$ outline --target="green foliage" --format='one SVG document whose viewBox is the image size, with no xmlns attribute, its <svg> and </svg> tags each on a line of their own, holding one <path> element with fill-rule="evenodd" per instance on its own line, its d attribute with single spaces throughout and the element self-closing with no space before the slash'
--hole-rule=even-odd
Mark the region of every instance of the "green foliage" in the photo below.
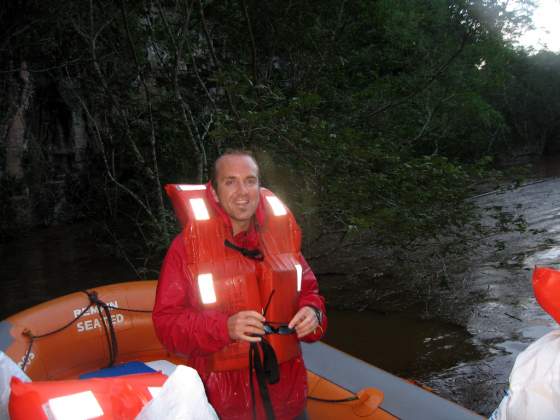
<svg viewBox="0 0 560 420">
<path fill-rule="evenodd" d="M 511 128 L 512 136 L 510 141 L 514 144 L 527 146 L 533 154 L 538 154 L 548 145 L 552 145 L 557 152 L 560 148 L 553 143 L 559 132 L 558 113 L 560 106 L 560 79 L 557 74 L 560 69 L 560 55 L 548 52 L 541 52 L 532 56 L 527 56 L 521 52 L 511 56 L 508 64 L 510 75 L 503 89 L 500 104 L 502 112 Z"/>
<path fill-rule="evenodd" d="M 475 184 L 489 178 L 496 158 L 511 148 L 512 136 L 516 143 L 544 142 L 558 133 L 559 90 L 558 55 L 550 54 L 531 55 L 512 49 L 505 35 L 513 36 L 527 24 L 527 10 L 511 12 L 501 0 L 376 1 L 227 1 L 191 2 L 186 0 L 115 2 L 103 0 L 87 3 L 69 3 L 51 12 L 43 6 L 25 2 L 25 17 L 12 7 L 2 19 L 15 15 L 14 26 L 2 26 L 7 39 L 14 36 L 9 60 L 35 60 L 31 66 L 50 69 L 47 76 L 66 85 L 74 107 L 86 120 L 89 138 L 87 213 L 106 221 L 109 230 L 131 238 L 127 246 L 136 255 L 159 256 L 176 228 L 160 187 L 167 182 L 203 182 L 215 157 L 227 147 L 254 149 L 262 166 L 265 184 L 274 189 L 294 209 L 308 237 L 323 230 L 372 231 L 377 247 L 413 247 L 426 241 L 439 242 L 444 235 L 459 238 L 478 229 L 478 216 L 470 199 Z M 522 222 L 504 218 L 502 227 Z M 28 28 L 17 37 L 18 28 Z"/>
</svg>

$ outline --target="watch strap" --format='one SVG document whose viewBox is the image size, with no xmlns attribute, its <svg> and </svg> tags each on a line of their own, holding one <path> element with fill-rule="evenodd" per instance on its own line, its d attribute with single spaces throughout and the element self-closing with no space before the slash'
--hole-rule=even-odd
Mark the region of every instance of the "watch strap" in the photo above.
<svg viewBox="0 0 560 420">
<path fill-rule="evenodd" d="M 309 305 L 310 308 L 314 311 L 318 321 L 319 326 L 320 325 L 322 325 L 323 315 L 322 311 L 319 309 L 313 306 Z"/>
</svg>

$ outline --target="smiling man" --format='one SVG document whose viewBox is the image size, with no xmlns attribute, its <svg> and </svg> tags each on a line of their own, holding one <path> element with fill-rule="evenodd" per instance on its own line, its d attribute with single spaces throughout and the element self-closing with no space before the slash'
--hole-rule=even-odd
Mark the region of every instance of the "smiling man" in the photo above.
<svg viewBox="0 0 560 420">
<path fill-rule="evenodd" d="M 233 229 L 233 236 L 240 232 L 248 230 L 251 220 L 256 211 L 259 200 L 259 170 L 255 161 L 251 156 L 243 154 L 228 154 L 220 157 L 216 162 L 215 166 L 213 180 L 212 184 L 215 192 L 214 196 L 224 210 L 230 217 Z"/>
<path fill-rule="evenodd" d="M 188 363 L 198 371 L 205 385 L 208 397 L 221 419 L 287 419 L 304 418 L 307 389 L 306 374 L 299 341 L 316 341 L 322 336 L 326 327 L 324 300 L 318 293 L 317 280 L 300 252 L 301 234 L 291 212 L 269 191 L 260 187 L 259 168 L 252 155 L 243 151 L 231 151 L 216 159 L 212 181 L 204 186 L 192 186 L 172 191 L 171 196 L 178 214 L 187 214 L 183 231 L 173 242 L 162 265 L 153 315 L 154 325 L 159 338 L 170 351 L 188 357 Z M 205 209 L 200 218 L 184 203 L 194 203 Z"/>
</svg>

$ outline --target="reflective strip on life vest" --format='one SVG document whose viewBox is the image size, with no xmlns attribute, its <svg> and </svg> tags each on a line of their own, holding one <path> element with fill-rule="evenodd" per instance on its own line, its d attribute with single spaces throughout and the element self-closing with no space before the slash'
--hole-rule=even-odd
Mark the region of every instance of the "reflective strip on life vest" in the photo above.
<svg viewBox="0 0 560 420">
<path fill-rule="evenodd" d="M 73 394 L 49 399 L 48 404 L 48 408 L 53 418 L 58 419 L 70 419 L 78 417 L 85 419 L 94 418 L 102 416 L 105 414 L 98 401 L 92 391 L 89 390 Z"/>
<path fill-rule="evenodd" d="M 300 292 L 301 290 L 302 276 L 302 267 L 301 265 L 296 263 L 297 264 L 294 264 L 296 270 L 297 278 L 297 292 Z"/>
<path fill-rule="evenodd" d="M 197 184 L 196 185 L 180 184 L 181 185 L 177 185 L 177 189 L 178 189 L 181 191 L 188 191 L 205 190 L 206 188 L 206 186 Z"/>
<path fill-rule="evenodd" d="M 189 201 L 194 214 L 196 220 L 209 220 L 210 218 L 204 199 L 200 198 L 191 198 Z"/>
<path fill-rule="evenodd" d="M 268 202 L 272 209 L 274 215 L 277 216 L 282 216 L 287 215 L 287 211 L 286 208 L 280 200 L 275 196 L 266 196 L 266 198 Z"/>
<path fill-rule="evenodd" d="M 210 273 L 198 274 L 198 283 L 202 304 L 208 304 L 215 303 L 217 299 L 216 298 L 213 279 L 213 275 Z"/>
</svg>

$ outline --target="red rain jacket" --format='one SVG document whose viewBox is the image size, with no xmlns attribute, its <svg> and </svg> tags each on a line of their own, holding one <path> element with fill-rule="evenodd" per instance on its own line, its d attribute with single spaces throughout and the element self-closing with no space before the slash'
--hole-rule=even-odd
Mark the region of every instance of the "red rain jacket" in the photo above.
<svg viewBox="0 0 560 420">
<path fill-rule="evenodd" d="M 195 310 L 198 297 L 198 288 L 185 266 L 187 259 L 182 233 L 176 237 L 168 251 L 161 270 L 153 313 L 153 320 L 156 332 L 160 340 L 169 351 L 183 355 L 189 359 L 188 364 L 196 369 L 204 382 L 208 398 L 222 420 L 230 420 L 252 419 L 252 404 L 249 381 L 249 369 L 231 371 L 211 372 L 206 369 L 204 356 L 216 352 L 232 342 L 227 327 L 228 314 L 215 310 Z M 307 377 L 302 355 L 279 365 L 280 381 L 268 387 L 276 419 L 292 419 L 300 415 L 305 407 L 307 392 Z M 301 263 L 303 271 L 301 290 L 298 303 L 299 307 L 312 306 L 325 313 L 324 300 L 318 293 L 317 281 L 307 262 L 301 257 Z M 248 232 L 241 232 L 234 238 L 237 245 L 249 248 L 257 246 L 257 234 L 252 227 Z M 303 338 L 307 343 L 319 340 L 326 329 L 327 319 L 324 315 L 321 328 Z M 265 415 L 256 379 L 253 375 L 258 419 L 264 419 Z M 218 212 L 223 215 L 224 223 L 230 224 L 229 218 L 221 208 L 216 205 Z M 257 219 L 263 215 L 257 213 Z"/>
</svg>

